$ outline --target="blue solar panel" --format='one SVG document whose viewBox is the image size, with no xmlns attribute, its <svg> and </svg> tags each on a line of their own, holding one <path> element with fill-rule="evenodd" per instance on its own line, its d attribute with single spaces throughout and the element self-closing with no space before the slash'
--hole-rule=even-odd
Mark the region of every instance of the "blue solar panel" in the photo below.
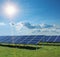
<svg viewBox="0 0 60 57">
<path fill-rule="evenodd" d="M 43 38 L 42 36 L 41 42 L 47 42 L 47 40 L 51 37 L 49 36 L 44 36 Z"/>
<path fill-rule="evenodd" d="M 28 42 L 32 39 L 34 39 L 32 37 L 34 36 L 27 36 L 24 40 L 19 43 L 21 44 L 25 43 L 23 44 L 28 44 Z"/>
<path fill-rule="evenodd" d="M 4 42 L 9 38 L 7 36 L 3 37 L 5 36 L 1 37 L 0 38 L 0 42 Z"/>
<path fill-rule="evenodd" d="M 27 43 L 29 44 L 38 44 L 41 40 L 43 36 L 35 36 L 32 40 Z"/>
<path fill-rule="evenodd" d="M 19 44 L 20 42 L 20 45 L 22 41 L 23 42 L 27 37 L 28 36 L 23 36 L 19 38 L 15 41 L 15 44 Z"/>
<path fill-rule="evenodd" d="M 50 38 L 46 41 L 49 42 L 53 42 L 55 40 L 56 36 L 50 36 Z"/>
<path fill-rule="evenodd" d="M 59 37 L 57 36 L 54 42 L 60 42 L 60 35 Z"/>
<path fill-rule="evenodd" d="M 35 35 L 36 36 L 33 35 L 31 36 L 0 36 L 0 43 L 4 43 L 15 44 L 38 44 L 40 42 L 60 42 L 60 36 L 47 36 Z"/>
</svg>

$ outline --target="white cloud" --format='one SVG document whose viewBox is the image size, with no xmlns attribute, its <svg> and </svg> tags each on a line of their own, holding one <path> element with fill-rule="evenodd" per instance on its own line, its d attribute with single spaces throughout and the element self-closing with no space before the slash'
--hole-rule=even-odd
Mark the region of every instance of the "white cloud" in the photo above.
<svg viewBox="0 0 60 57">
<path fill-rule="evenodd" d="M 22 29 L 23 25 L 24 24 L 20 22 L 16 24 L 16 30 L 19 31 Z"/>
<path fill-rule="evenodd" d="M 29 29 L 36 29 L 47 28 L 51 28 L 55 27 L 55 25 L 43 24 L 39 24 L 35 25 L 30 23 L 23 23 L 23 27 L 24 26 Z"/>
<path fill-rule="evenodd" d="M 28 22 L 20 22 L 16 23 L 13 23 L 14 26 L 15 27 L 13 27 L 16 34 L 19 35 L 60 35 L 60 26 L 52 24 L 32 24 Z M 0 22 L 0 27 L 3 26 L 5 26 L 7 24 L 3 22 Z M 9 23 L 10 27 L 12 24 L 12 23 Z"/>
<path fill-rule="evenodd" d="M 53 25 L 45 24 L 40 24 L 41 28 L 50 28 L 55 27 L 54 23 Z"/>
<path fill-rule="evenodd" d="M 16 31 L 27 34 L 31 33 L 29 34 L 36 34 L 34 35 L 39 34 L 39 35 L 42 34 L 51 34 L 49 35 L 54 34 L 60 34 L 60 27 L 57 27 L 57 25 L 51 24 L 52 25 L 48 24 L 39 24 L 35 25 L 30 23 L 26 23 L 20 22 L 15 25 Z"/>
<path fill-rule="evenodd" d="M 4 22 L 0 22 L 0 26 L 5 26 L 6 24 Z"/>
</svg>

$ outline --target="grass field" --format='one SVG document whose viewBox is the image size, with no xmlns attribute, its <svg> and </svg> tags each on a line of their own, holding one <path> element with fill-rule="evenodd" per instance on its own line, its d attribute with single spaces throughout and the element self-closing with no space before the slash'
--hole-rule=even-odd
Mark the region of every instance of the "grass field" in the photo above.
<svg viewBox="0 0 60 57">
<path fill-rule="evenodd" d="M 35 50 L 27 49 L 23 48 L 25 49 L 21 48 L 14 48 L 10 47 L 0 46 L 0 57 L 60 57 L 60 46 L 41 46 L 39 49 Z"/>
</svg>

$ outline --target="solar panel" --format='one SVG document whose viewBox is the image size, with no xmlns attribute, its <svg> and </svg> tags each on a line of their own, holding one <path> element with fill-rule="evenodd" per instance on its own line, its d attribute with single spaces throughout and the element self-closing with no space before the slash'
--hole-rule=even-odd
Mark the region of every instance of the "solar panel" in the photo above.
<svg viewBox="0 0 60 57">
<path fill-rule="evenodd" d="M 42 37 L 41 41 L 39 42 L 60 42 L 60 36 L 46 36 Z"/>
<path fill-rule="evenodd" d="M 32 38 L 33 40 L 32 36 L 33 37 L 32 35 L 31 39 L 29 35 L 28 37 L 27 37 L 21 42 L 19 43 L 24 44 L 22 43 L 27 44 L 28 44 L 28 43 Z"/>
<path fill-rule="evenodd" d="M 4 43 L 13 44 L 38 44 L 40 42 L 60 42 L 60 36 L 45 36 L 41 35 L 43 36 L 39 35 L 33 35 L 31 36 L 0 36 L 0 43 Z"/>
<path fill-rule="evenodd" d="M 4 42 L 3 43 L 9 38 L 6 36 L 5 37 L 3 36 L 1 37 L 0 38 L 0 42 Z"/>
<path fill-rule="evenodd" d="M 50 36 L 49 40 L 46 42 L 54 42 L 54 40 L 55 40 L 57 36 Z"/>
<path fill-rule="evenodd" d="M 50 36 L 43 36 L 40 42 L 47 42 L 49 40 Z"/>
<path fill-rule="evenodd" d="M 37 44 L 42 40 L 40 39 L 44 36 L 37 36 L 31 40 L 28 44 Z"/>
<path fill-rule="evenodd" d="M 54 42 L 60 42 L 60 36 L 57 36 Z"/>
</svg>

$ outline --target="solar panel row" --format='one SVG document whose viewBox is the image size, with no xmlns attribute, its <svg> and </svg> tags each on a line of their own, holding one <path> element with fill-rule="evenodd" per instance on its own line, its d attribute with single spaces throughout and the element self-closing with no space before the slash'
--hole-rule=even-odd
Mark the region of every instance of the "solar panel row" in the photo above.
<svg viewBox="0 0 60 57">
<path fill-rule="evenodd" d="M 0 43 L 5 43 L 14 44 L 12 43 L 17 44 L 38 44 L 40 42 L 60 42 L 60 36 L 42 36 L 44 35 L 40 36 L 42 35 L 38 35 L 36 36 L 0 36 Z"/>
<path fill-rule="evenodd" d="M 44 41 L 41 42 L 60 42 L 60 36 L 45 36 Z M 58 39 L 59 39 L 59 40 L 58 41 Z"/>
</svg>

